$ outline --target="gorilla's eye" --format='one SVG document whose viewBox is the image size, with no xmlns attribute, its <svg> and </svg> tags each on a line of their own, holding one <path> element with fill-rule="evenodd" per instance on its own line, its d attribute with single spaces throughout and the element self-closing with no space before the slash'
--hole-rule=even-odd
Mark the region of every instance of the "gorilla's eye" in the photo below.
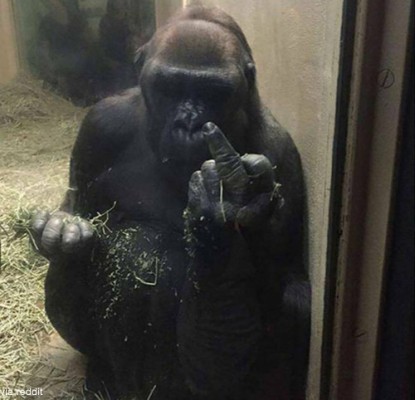
<svg viewBox="0 0 415 400">
<path fill-rule="evenodd" d="M 158 77 L 153 84 L 153 90 L 160 95 L 171 99 L 175 99 L 182 98 L 185 88 L 181 83 L 172 77 L 173 78 L 162 77 Z"/>
<path fill-rule="evenodd" d="M 211 84 L 205 88 L 204 88 L 203 92 L 203 96 L 208 102 L 221 103 L 225 103 L 231 98 L 234 93 L 234 87 L 231 85 L 219 84 L 221 85 L 215 84 Z"/>
</svg>

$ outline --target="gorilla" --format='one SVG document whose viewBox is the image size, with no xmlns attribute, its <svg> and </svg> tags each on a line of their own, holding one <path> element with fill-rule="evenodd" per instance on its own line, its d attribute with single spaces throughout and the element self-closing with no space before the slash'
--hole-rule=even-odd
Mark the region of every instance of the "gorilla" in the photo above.
<svg viewBox="0 0 415 400">
<path fill-rule="evenodd" d="M 50 260 L 45 286 L 47 314 L 56 329 L 66 341 L 89 357 L 85 391 L 113 399 L 188 400 L 263 400 L 304 398 L 307 369 L 310 314 L 310 286 L 303 260 L 304 188 L 300 158 L 291 137 L 263 105 L 257 92 L 255 66 L 250 48 L 240 28 L 232 18 L 219 9 L 193 6 L 184 9 L 154 35 L 136 54 L 139 86 L 97 103 L 84 119 L 72 153 L 70 169 L 70 186 L 60 210 L 51 214 L 40 210 L 32 219 L 33 234 L 38 250 Z M 96 230 L 90 219 L 103 214 L 107 216 L 104 230 Z"/>
</svg>

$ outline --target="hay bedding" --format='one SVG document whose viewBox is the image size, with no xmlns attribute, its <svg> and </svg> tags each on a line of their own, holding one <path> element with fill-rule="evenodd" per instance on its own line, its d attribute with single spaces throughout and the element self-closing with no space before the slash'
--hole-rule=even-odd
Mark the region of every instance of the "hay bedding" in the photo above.
<svg viewBox="0 0 415 400">
<path fill-rule="evenodd" d="M 27 77 L 21 77 L 15 83 L 0 87 L 0 228 L 1 250 L 0 281 L 0 399 L 22 398 L 19 396 L 6 396 L 1 389 L 26 389 L 30 387 L 40 387 L 44 389 L 42 398 L 83 398 L 79 393 L 83 378 L 83 360 L 61 340 L 53 330 L 44 313 L 43 283 L 48 263 L 33 252 L 29 245 L 27 235 L 16 233 L 15 229 L 33 208 L 44 207 L 55 209 L 59 204 L 67 185 L 68 161 L 71 148 L 85 110 L 79 108 L 43 88 L 41 83 Z"/>
</svg>

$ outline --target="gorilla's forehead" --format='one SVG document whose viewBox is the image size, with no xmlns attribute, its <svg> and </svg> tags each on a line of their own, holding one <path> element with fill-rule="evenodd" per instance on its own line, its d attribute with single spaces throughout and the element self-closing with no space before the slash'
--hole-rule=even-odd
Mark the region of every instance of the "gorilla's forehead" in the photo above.
<svg viewBox="0 0 415 400">
<path fill-rule="evenodd" d="M 188 65 L 206 67 L 213 66 L 217 68 L 227 67 L 231 64 L 240 64 L 242 60 L 242 48 L 237 38 L 229 31 L 215 23 L 199 20 L 193 20 L 189 21 L 181 21 L 171 26 L 167 27 L 157 39 L 158 43 L 157 59 L 170 64 L 183 65 Z"/>
<path fill-rule="evenodd" d="M 189 64 L 167 63 L 155 59 L 148 64 L 148 70 L 151 70 L 151 73 L 147 74 L 147 78 L 151 77 L 154 81 L 167 82 L 172 80 L 189 84 L 196 82 L 205 84 L 206 85 L 214 85 L 224 87 L 238 87 L 241 83 L 241 71 L 235 65 L 219 66 L 213 66 L 205 67 L 198 65 Z"/>
</svg>

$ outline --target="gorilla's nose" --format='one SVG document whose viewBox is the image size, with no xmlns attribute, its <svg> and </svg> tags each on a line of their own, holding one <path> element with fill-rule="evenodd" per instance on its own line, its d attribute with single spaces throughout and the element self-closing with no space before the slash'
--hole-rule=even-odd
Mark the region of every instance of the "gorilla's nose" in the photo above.
<svg viewBox="0 0 415 400">
<path fill-rule="evenodd" d="M 203 116 L 203 112 L 191 102 L 184 102 L 178 109 L 176 117 L 174 119 L 174 127 L 177 128 L 183 129 L 189 132 L 192 132 L 201 128 L 205 122 Z"/>
</svg>

